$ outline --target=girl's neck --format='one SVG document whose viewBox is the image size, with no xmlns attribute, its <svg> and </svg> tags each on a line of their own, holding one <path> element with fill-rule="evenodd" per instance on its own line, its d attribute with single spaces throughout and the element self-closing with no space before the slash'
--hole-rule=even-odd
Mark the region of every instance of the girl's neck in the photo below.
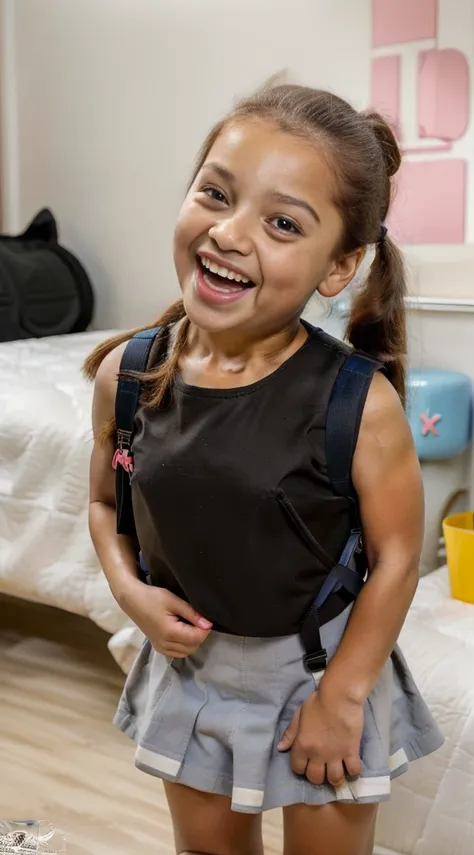
<svg viewBox="0 0 474 855">
<path fill-rule="evenodd" d="M 307 337 L 307 332 L 298 319 L 279 331 L 258 337 L 251 337 L 240 332 L 226 331 L 215 333 L 200 329 L 191 323 L 187 339 L 187 354 L 197 359 L 205 360 L 210 364 L 223 366 L 225 365 L 244 366 L 254 361 L 267 360 L 272 362 L 280 356 L 287 356 L 289 351 L 297 350 Z"/>
<path fill-rule="evenodd" d="M 262 379 L 275 371 L 298 350 L 302 347 L 308 335 L 306 328 L 298 321 L 275 333 L 253 339 L 227 333 L 216 335 L 190 324 L 186 342 L 179 350 L 177 366 L 183 380 L 187 385 L 211 388 L 231 388 L 249 385 Z"/>
</svg>

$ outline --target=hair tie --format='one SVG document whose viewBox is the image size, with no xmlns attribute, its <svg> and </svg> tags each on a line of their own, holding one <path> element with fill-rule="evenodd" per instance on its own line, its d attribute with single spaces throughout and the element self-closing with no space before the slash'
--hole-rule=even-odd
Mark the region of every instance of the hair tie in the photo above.
<svg viewBox="0 0 474 855">
<path fill-rule="evenodd" d="M 388 230 L 386 226 L 382 224 L 380 227 L 378 242 L 381 245 L 383 245 L 388 232 Z"/>
</svg>

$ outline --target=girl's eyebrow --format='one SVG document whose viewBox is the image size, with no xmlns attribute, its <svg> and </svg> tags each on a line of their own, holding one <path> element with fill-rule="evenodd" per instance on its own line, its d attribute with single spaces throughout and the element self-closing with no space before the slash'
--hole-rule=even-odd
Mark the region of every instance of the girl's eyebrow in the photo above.
<svg viewBox="0 0 474 855">
<path fill-rule="evenodd" d="M 321 221 L 319 216 L 313 207 L 306 201 L 296 197 L 276 191 L 273 191 L 271 195 L 280 203 L 299 207 L 309 212 L 319 225 Z M 235 177 L 231 171 L 217 162 L 208 162 L 203 165 L 203 169 L 206 168 L 213 170 L 223 178 L 231 183 L 235 183 Z"/>
<path fill-rule="evenodd" d="M 295 206 L 299 207 L 308 211 L 316 221 L 319 225 L 321 221 L 319 216 L 312 206 L 307 202 L 299 198 L 291 196 L 292 195 L 283 194 L 277 191 L 273 191 L 272 195 L 275 199 L 281 203 Z"/>
<path fill-rule="evenodd" d="M 208 162 L 203 165 L 203 169 L 206 168 L 211 169 L 216 172 L 224 179 L 230 182 L 235 182 L 235 176 L 228 169 L 221 165 L 217 163 L 213 162 Z"/>
</svg>

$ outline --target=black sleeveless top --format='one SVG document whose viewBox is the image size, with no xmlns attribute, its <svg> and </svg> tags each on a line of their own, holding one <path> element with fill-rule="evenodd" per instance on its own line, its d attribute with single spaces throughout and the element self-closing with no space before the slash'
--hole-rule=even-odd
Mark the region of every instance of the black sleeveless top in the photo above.
<svg viewBox="0 0 474 855">
<path fill-rule="evenodd" d="M 347 501 L 334 493 L 327 475 L 325 455 L 325 422 L 333 382 L 351 349 L 308 325 L 309 336 L 303 346 L 272 374 L 246 387 L 230 389 L 210 389 L 186 385 L 178 375 L 170 407 L 160 410 L 137 410 L 132 487 L 134 514 L 140 546 L 153 583 L 187 600 L 220 631 L 241 635 L 267 637 L 295 634 L 329 570 L 315 553 L 314 539 L 336 563 L 348 537 L 350 526 Z M 344 609 L 345 601 L 336 595 L 330 600 L 325 620 Z"/>
</svg>

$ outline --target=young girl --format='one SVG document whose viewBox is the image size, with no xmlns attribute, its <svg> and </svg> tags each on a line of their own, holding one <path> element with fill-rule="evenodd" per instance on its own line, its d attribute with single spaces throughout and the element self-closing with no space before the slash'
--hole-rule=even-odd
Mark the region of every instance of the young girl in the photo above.
<svg viewBox="0 0 474 855">
<path fill-rule="evenodd" d="M 405 771 L 409 762 L 438 748 L 443 741 L 395 645 L 416 588 L 423 531 L 423 497 L 418 463 L 404 412 L 404 277 L 402 259 L 384 227 L 389 209 L 392 177 L 400 166 L 400 153 L 390 128 L 376 112 L 359 113 L 333 94 L 298 86 L 269 86 L 243 102 L 212 130 L 204 144 L 176 226 L 173 254 L 183 298 L 157 321 L 161 329 L 152 349 L 135 422 L 132 497 L 139 545 L 151 586 L 140 580 L 136 541 L 115 533 L 114 456 L 114 403 L 122 353 L 133 332 L 108 340 L 89 357 L 85 371 L 96 379 L 93 415 L 95 442 L 92 458 L 90 524 L 94 544 L 116 600 L 147 637 L 125 687 L 115 721 L 137 743 L 136 766 L 165 780 L 178 851 L 220 855 L 262 855 L 261 810 L 284 808 L 285 855 L 369 855 L 372 851 L 377 804 L 390 796 L 390 778 Z M 379 360 L 384 370 L 375 373 L 364 408 L 351 468 L 362 521 L 369 576 L 355 603 L 335 592 L 320 613 L 321 639 L 330 661 L 318 684 L 304 664 L 299 628 L 328 573 L 308 544 L 308 538 L 337 564 L 350 530 L 349 502 L 331 484 L 325 452 L 325 425 L 333 384 L 352 349 L 300 320 L 313 293 L 334 298 L 351 282 L 370 246 L 376 254 L 364 288 L 355 298 L 348 330 L 350 344 Z"/>
</svg>

